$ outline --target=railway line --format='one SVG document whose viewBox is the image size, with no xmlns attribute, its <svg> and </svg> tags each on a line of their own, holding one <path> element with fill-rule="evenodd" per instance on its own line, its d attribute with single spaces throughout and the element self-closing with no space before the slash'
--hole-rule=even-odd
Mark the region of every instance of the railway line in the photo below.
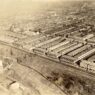
<svg viewBox="0 0 95 95">
<path fill-rule="evenodd" d="M 95 61 L 93 59 L 94 54 L 95 56 L 95 44 L 93 44 L 89 41 L 94 38 L 95 35 L 93 34 L 87 34 L 82 40 L 84 41 L 79 41 L 77 40 L 82 38 L 78 36 L 74 37 L 74 38 L 68 35 L 68 37 L 66 37 L 64 36 L 62 30 L 60 33 L 62 32 L 62 34 L 60 37 L 59 35 L 56 36 L 53 34 L 49 36 L 42 35 L 38 35 L 31 38 L 32 37 L 24 36 L 22 34 L 22 38 L 20 38 L 19 33 L 16 38 L 16 36 L 13 32 L 10 37 L 8 33 L 5 33 L 6 35 L 1 35 L 0 44 L 2 44 L 9 47 L 14 48 L 22 52 L 29 53 L 29 54 L 39 56 L 46 59 L 51 60 L 54 62 L 59 63 L 63 65 L 63 67 L 66 66 L 66 68 L 68 67 L 77 71 L 77 73 L 79 73 L 83 75 L 85 73 L 84 77 L 85 76 L 87 75 L 88 77 L 91 76 L 93 78 L 95 78 Z M 5 36 L 6 38 L 7 39 L 3 39 L 1 38 Z M 19 43 L 16 45 L 14 44 Z M 85 44 L 84 42 L 85 39 Z M 56 33 L 58 34 L 58 32 Z M 93 61 L 91 61 L 92 59 Z M 17 39 L 19 40 L 16 40 Z M 89 59 L 91 60 L 88 60 Z"/>
<path fill-rule="evenodd" d="M 55 62 L 58 66 L 59 64 L 59 68 L 64 71 L 66 72 L 66 71 L 70 74 L 74 76 L 77 76 L 78 74 L 78 77 L 82 77 L 87 78 L 91 80 L 95 80 L 95 73 L 88 72 L 82 68 L 80 68 L 76 66 L 75 66 L 71 63 L 66 61 L 62 62 L 58 62 L 58 59 L 57 61 L 55 60 L 51 60 L 53 59 L 46 56 L 36 55 L 37 56 L 41 58 L 39 59 L 43 59 L 43 58 L 47 60 L 49 60 Z M 3 44 L 10 47 L 15 48 L 23 52 L 30 53 L 30 52 L 23 49 L 18 49 L 20 48 L 15 47 L 4 42 L 4 43 L 0 41 L 0 44 Z M 21 65 L 25 66 L 31 69 L 32 68 L 34 67 L 29 66 L 31 65 L 22 64 L 21 62 Z M 13 59 L 9 57 L 9 59 L 13 60 Z M 33 54 L 33 53 L 32 52 L 32 54 Z M 5 56 L 5 58 L 6 58 L 6 57 Z M 15 59 L 14 58 L 14 60 L 15 60 Z M 70 66 L 70 64 L 71 64 L 71 65 Z M 50 68 L 51 68 L 51 67 L 50 66 Z M 36 68 L 34 68 L 34 69 L 35 69 Z"/>
</svg>

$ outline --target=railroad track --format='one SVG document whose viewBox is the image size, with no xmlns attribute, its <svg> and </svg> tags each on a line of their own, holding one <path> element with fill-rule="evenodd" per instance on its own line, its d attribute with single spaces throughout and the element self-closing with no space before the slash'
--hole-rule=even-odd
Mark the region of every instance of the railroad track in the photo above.
<svg viewBox="0 0 95 95">
<path fill-rule="evenodd" d="M 95 80 L 95 74 L 91 72 L 88 72 L 82 68 L 80 68 L 76 66 L 75 66 L 71 63 L 65 62 L 64 60 L 64 63 L 62 63 L 56 60 L 51 60 L 53 59 L 46 56 L 35 55 L 38 56 L 41 58 L 45 58 L 44 59 L 53 61 L 54 62 L 58 65 L 60 65 L 58 66 L 62 68 L 60 69 L 64 68 L 63 72 L 65 70 L 67 70 L 70 74 L 75 75 L 76 77 L 76 75 L 80 76 L 93 80 Z M 34 54 L 34 53 L 27 50 L 22 49 L 7 43 L 2 41 L 0 41 L 0 44 L 4 44 L 3 45 L 11 47 L 26 53 L 33 54 Z M 31 66 L 28 66 L 24 64 L 21 65 L 23 65 L 31 68 Z M 73 65 L 70 65 L 71 64 Z M 72 74 L 72 73 L 73 73 L 74 74 Z"/>
</svg>

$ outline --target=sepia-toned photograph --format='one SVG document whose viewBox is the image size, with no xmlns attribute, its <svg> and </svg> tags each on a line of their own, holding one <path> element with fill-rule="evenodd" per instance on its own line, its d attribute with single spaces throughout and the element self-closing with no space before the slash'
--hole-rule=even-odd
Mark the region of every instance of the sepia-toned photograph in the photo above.
<svg viewBox="0 0 95 95">
<path fill-rule="evenodd" d="M 0 0 L 0 95 L 95 95 L 95 0 Z"/>
</svg>

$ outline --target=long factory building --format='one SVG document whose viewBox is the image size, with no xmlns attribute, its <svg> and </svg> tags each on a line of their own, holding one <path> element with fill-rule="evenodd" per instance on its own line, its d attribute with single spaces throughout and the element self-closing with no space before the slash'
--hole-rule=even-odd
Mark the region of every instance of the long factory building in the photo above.
<svg viewBox="0 0 95 95">
<path fill-rule="evenodd" d="M 84 69 L 85 71 L 95 73 L 95 35 L 93 34 L 88 34 L 81 36 L 81 33 L 79 31 L 75 31 L 71 30 L 74 28 L 69 28 L 71 29 L 68 29 L 56 32 L 51 35 L 39 34 L 30 36 L 26 34 L 22 34 L 14 32 L 9 31 L 5 31 L 1 36 L 0 34 L 0 42 L 3 43 L 4 43 L 17 48 L 22 49 L 29 52 L 45 58 L 52 59 L 50 60 L 55 61 L 59 63 L 64 64 L 70 65 L 75 67 L 78 68 Z"/>
</svg>

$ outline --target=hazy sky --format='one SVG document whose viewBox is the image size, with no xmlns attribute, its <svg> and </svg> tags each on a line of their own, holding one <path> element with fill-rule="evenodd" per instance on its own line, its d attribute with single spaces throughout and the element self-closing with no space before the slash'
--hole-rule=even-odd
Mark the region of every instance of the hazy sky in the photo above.
<svg viewBox="0 0 95 95">
<path fill-rule="evenodd" d="M 51 2 L 55 2 L 66 1 L 64 0 L 0 0 L 0 19 L 2 17 L 6 17 L 6 16 L 14 14 L 14 15 L 17 14 L 18 14 L 25 11 L 32 11 L 30 12 L 35 11 L 36 11 L 40 9 L 41 8 L 43 7 L 41 6 L 42 2 L 44 3 Z M 65 0 L 68 1 L 73 1 L 71 0 Z"/>
</svg>

